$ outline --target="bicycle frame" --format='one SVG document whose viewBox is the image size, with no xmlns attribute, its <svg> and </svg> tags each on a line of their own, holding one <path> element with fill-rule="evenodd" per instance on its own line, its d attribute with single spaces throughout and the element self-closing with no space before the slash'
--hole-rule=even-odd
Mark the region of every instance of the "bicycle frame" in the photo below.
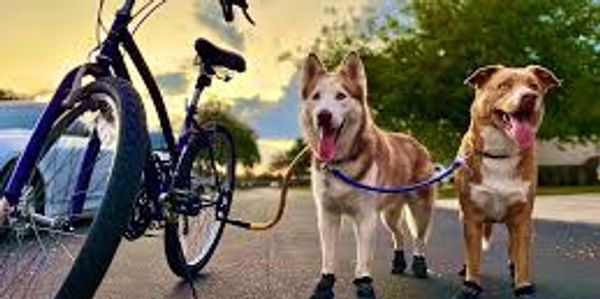
<svg viewBox="0 0 600 299">
<path fill-rule="evenodd" d="M 130 58 L 134 65 L 149 93 L 157 114 L 170 157 L 174 168 L 181 152 L 189 141 L 189 136 L 194 128 L 199 128 L 194 118 L 198 101 L 204 89 L 211 84 L 211 74 L 202 73 L 196 83 L 195 93 L 186 110 L 186 115 L 183 128 L 176 142 L 170 120 L 160 90 L 131 33 L 128 28 L 131 18 L 131 12 L 135 0 L 126 0 L 123 6 L 118 10 L 108 35 L 102 43 L 95 63 L 81 65 L 71 70 L 62 80 L 47 107 L 36 124 L 29 141 L 19 159 L 4 191 L 0 193 L 12 208 L 19 204 L 22 191 L 35 164 L 41 156 L 44 143 L 53 125 L 57 119 L 69 106 L 70 95 L 80 86 L 83 76 L 90 75 L 97 78 L 108 76 L 115 76 L 131 82 L 131 78 L 125 64 L 121 46 Z M 98 152 L 97 148 L 97 139 L 92 138 L 89 145 L 90 149 L 86 150 L 84 162 L 80 168 L 81 170 L 90 169 L 85 164 L 93 161 Z M 71 204 L 71 216 L 81 213 L 86 196 L 73 196 Z M 77 189 L 87 189 L 87 184 L 92 171 L 88 171 L 77 183 Z"/>
</svg>

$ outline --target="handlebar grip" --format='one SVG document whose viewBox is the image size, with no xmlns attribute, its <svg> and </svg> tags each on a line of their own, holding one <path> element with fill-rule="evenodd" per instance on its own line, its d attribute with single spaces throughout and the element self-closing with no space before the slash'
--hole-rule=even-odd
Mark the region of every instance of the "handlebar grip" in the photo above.
<svg viewBox="0 0 600 299">
<path fill-rule="evenodd" d="M 233 3 L 229 0 L 220 0 L 220 2 L 225 20 L 228 22 L 229 22 L 233 21 L 234 17 L 233 10 Z"/>
</svg>

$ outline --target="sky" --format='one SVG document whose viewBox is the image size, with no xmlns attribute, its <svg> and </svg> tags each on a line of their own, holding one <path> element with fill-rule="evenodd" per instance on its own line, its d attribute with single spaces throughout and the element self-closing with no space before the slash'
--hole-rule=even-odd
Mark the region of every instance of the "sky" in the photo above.
<svg viewBox="0 0 600 299">
<path fill-rule="evenodd" d="M 258 25 L 254 27 L 246 22 L 239 11 L 234 25 L 223 22 L 218 0 L 168 0 L 155 14 L 142 25 L 135 38 L 162 89 L 170 113 L 176 122 L 180 121 L 186 97 L 190 92 L 197 72 L 192 63 L 194 55 L 193 42 L 198 37 L 205 37 L 226 48 L 234 49 L 247 59 L 247 72 L 237 75 L 228 84 L 215 82 L 208 92 L 206 99 L 224 101 L 231 105 L 234 113 L 253 127 L 260 134 L 261 146 L 268 147 L 267 152 L 290 145 L 289 140 L 299 136 L 297 119 L 298 103 L 298 64 L 293 61 L 281 61 L 280 57 L 285 53 L 292 52 L 301 57 L 320 35 L 323 25 L 346 20 L 353 16 L 360 16 L 368 5 L 376 5 L 380 1 L 354 0 L 249 0 L 251 14 Z M 96 44 L 95 28 L 98 0 L 29 0 L 9 1 L 3 0 L 0 12 L 0 88 L 35 97 L 41 101 L 47 100 L 66 71 L 88 59 L 88 53 Z M 104 23 L 108 26 L 122 0 L 106 0 L 103 16 Z M 157 126 L 157 120 L 147 101 L 148 121 L 153 126 Z M 326 13 L 331 7 L 335 7 L 337 14 Z M 140 7 L 146 0 L 137 0 L 136 7 Z M 141 89 L 143 97 L 148 95 Z"/>
</svg>

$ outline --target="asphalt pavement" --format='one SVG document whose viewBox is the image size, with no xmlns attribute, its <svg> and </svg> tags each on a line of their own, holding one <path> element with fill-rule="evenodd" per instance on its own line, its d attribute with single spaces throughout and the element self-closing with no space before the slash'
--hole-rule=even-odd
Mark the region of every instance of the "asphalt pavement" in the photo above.
<svg viewBox="0 0 600 299">
<path fill-rule="evenodd" d="M 290 193 L 290 203 L 283 220 L 276 228 L 266 232 L 251 232 L 228 226 L 215 256 L 195 283 L 199 299 L 206 299 L 275 299 L 308 298 L 319 276 L 320 256 L 314 203 L 308 190 L 295 190 Z M 536 203 L 534 273 L 540 299 L 600 299 L 600 193 L 588 195 L 539 197 Z M 456 273 L 461 265 L 461 231 L 458 221 L 455 201 L 442 199 L 436 212 L 428 253 L 431 279 L 419 280 L 409 274 L 395 276 L 389 273 L 392 256 L 391 241 L 386 231 L 381 226 L 377 240 L 377 249 L 373 275 L 379 298 L 390 299 L 450 299 L 460 288 L 461 281 Z M 132 243 L 124 241 L 96 297 L 102 299 L 123 299 L 127 298 L 162 299 L 192 298 L 189 286 L 170 272 L 163 254 L 162 236 L 160 232 L 150 232 L 149 236 Z M 513 298 L 506 263 L 506 229 L 496 224 L 491 248 L 485 255 L 483 271 L 484 299 Z M 355 259 L 355 242 L 349 222 L 345 222 L 339 245 L 336 299 L 355 299 L 352 276 Z M 278 194 L 276 189 L 258 189 L 236 193 L 233 215 L 249 219 L 264 219 L 273 212 Z"/>
</svg>

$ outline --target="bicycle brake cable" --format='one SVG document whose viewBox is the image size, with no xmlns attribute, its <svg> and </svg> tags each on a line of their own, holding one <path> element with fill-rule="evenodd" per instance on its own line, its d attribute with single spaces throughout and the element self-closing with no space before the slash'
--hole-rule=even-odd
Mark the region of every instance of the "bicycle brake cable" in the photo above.
<svg viewBox="0 0 600 299">
<path fill-rule="evenodd" d="M 155 0 L 148 0 L 150 1 L 146 1 L 146 3 L 139 9 L 134 13 L 133 14 L 131 18 L 132 20 L 137 18 L 140 14 L 153 4 Z"/>
<path fill-rule="evenodd" d="M 93 53 L 101 47 L 102 41 L 102 36 L 101 38 L 102 31 L 106 34 L 108 31 L 102 20 L 102 14 L 105 2 L 105 0 L 99 0 L 99 4 L 97 9 L 96 22 L 95 34 L 96 40 L 96 46 L 93 47 L 88 53 L 87 57 L 88 61 L 90 61 Z"/>
<path fill-rule="evenodd" d="M 138 21 L 135 25 L 132 30 L 132 35 L 134 35 L 141 25 L 159 8 L 168 1 L 166 0 L 161 0 L 161 1 L 148 10 L 146 14 L 141 17 L 140 21 Z M 135 17 L 155 0 L 151 0 L 134 15 Z"/>
</svg>

